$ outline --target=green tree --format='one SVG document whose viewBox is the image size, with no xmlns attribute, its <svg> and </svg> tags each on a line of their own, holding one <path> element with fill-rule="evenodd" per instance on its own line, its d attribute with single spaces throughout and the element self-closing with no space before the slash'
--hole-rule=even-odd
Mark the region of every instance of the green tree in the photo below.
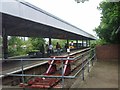
<svg viewBox="0 0 120 90">
<path fill-rule="evenodd" d="M 66 40 L 57 39 L 53 39 L 52 42 L 53 47 L 56 48 L 57 41 L 60 45 L 62 49 L 63 48 L 66 42 Z"/>
<path fill-rule="evenodd" d="M 19 37 L 11 36 L 8 41 L 8 50 L 9 56 L 14 56 L 21 55 L 25 53 L 22 47 L 23 43 L 23 42 Z"/>
<path fill-rule="evenodd" d="M 110 43 L 120 43 L 120 40 L 118 40 L 118 33 L 116 33 L 117 30 L 120 25 L 120 13 L 119 15 L 120 7 L 120 2 L 101 2 L 98 8 L 98 9 L 102 11 L 101 14 L 102 14 L 101 21 L 100 25 L 96 28 L 95 29 L 95 30 L 97 34 L 100 38 L 101 39 L 102 39 L 107 42 Z"/>
<path fill-rule="evenodd" d="M 29 45 L 31 47 L 30 50 L 32 49 L 33 50 L 42 50 L 43 47 L 42 44 L 44 45 L 45 43 L 45 39 L 44 39 L 40 37 L 32 37 L 28 39 Z"/>
<path fill-rule="evenodd" d="M 28 38 L 28 40 L 23 41 L 25 40 L 21 39 L 21 37 L 19 37 L 11 36 L 8 41 L 8 50 L 9 56 L 12 56 L 25 55 L 32 51 L 43 51 L 43 45 L 45 44 L 45 40 L 42 38 L 38 38 L 34 37 Z"/>
</svg>

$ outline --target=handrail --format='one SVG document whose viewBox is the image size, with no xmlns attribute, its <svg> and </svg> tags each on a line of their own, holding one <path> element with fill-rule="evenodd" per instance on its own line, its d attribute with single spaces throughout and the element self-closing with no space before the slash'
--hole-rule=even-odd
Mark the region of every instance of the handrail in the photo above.
<svg viewBox="0 0 120 90">
<path fill-rule="evenodd" d="M 90 61 L 96 56 L 94 55 L 91 59 L 86 62 L 87 63 L 82 66 L 84 67 L 81 67 L 81 68 L 77 73 L 72 76 L 64 76 L 60 75 L 62 76 L 49 75 L 50 76 L 46 75 L 37 75 L 25 74 L 5 74 L 8 76 L 21 76 L 19 77 L 24 76 L 29 76 L 38 77 L 51 78 L 71 78 L 71 79 L 76 77 L 79 73 L 79 72 L 83 71 L 82 70 L 88 63 Z"/>
<path fill-rule="evenodd" d="M 44 61 L 49 60 L 54 60 L 52 59 L 57 60 L 61 60 L 61 58 L 56 58 L 52 57 L 54 58 L 36 58 L 32 59 L 34 58 L 22 59 L 23 58 L 19 59 L 4 59 L 2 60 L 11 61 L 16 60 L 21 61 L 21 59 L 24 61 L 35 61 L 46 60 Z M 70 60 L 73 60 L 73 58 L 71 58 L 68 56 L 68 57 L 63 57 L 62 60 L 65 60 L 69 57 L 69 61 Z"/>
<path fill-rule="evenodd" d="M 95 54 L 91 57 L 93 58 L 91 58 L 80 68 L 81 69 L 77 71 L 79 72 L 77 72 L 72 76 L 61 76 L 63 75 L 59 76 L 49 75 L 50 76 L 46 75 L 37 75 L 23 74 L 3 74 L 1 75 L 10 76 L 21 76 L 19 77 L 23 76 L 21 77 L 25 76 L 29 76 L 38 77 L 51 78 L 71 78 L 71 79 L 76 77 L 88 63 L 94 58 L 96 54 Z M 65 60 L 65 58 L 60 58 L 59 60 L 62 59 L 60 60 Z M 77 58 L 70 59 L 69 57 L 69 60 L 73 60 L 74 59 L 75 60 Z M 87 53 L 88 53 L 88 51 L 83 54 L 82 55 L 82 56 Z M 55 59 L 54 57 L 54 60 L 58 60 L 59 59 L 57 58 Z M 49 58 L 46 59 L 51 60 Z M 91 51 L 90 49 L 89 52 Z M 94 50 L 93 48 L 92 50 Z M 83 62 L 82 61 L 82 63 L 83 63 Z"/>
<path fill-rule="evenodd" d="M 74 58 L 74 60 L 75 60 L 82 57 L 84 55 L 91 51 L 92 50 L 89 50 L 85 52 L 84 53 L 79 55 Z"/>
<path fill-rule="evenodd" d="M 83 65 L 83 67 L 73 76 L 76 77 L 79 73 L 79 72 L 83 71 L 82 70 L 88 63 L 89 62 L 96 56 L 94 55 L 91 59 L 86 62 L 87 63 Z"/>
</svg>

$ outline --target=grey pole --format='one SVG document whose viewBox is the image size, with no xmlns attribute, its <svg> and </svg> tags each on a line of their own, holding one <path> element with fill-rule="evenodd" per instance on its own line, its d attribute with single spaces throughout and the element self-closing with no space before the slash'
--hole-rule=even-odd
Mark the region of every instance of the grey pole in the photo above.
<svg viewBox="0 0 120 90">
<path fill-rule="evenodd" d="M 92 50 L 92 56 L 94 56 L 94 50 Z M 92 67 L 93 65 L 93 57 L 91 61 L 92 63 Z"/>
<path fill-rule="evenodd" d="M 76 47 L 78 50 L 78 40 L 76 40 Z"/>
<path fill-rule="evenodd" d="M 82 49 L 84 46 L 84 41 L 82 36 Z"/>
<path fill-rule="evenodd" d="M 82 56 L 82 80 L 84 80 L 84 66 L 83 55 Z"/>
<path fill-rule="evenodd" d="M 88 47 L 88 42 L 86 38 L 86 47 Z"/>
<path fill-rule="evenodd" d="M 51 43 L 51 38 L 49 38 L 49 45 L 53 43 Z"/>
<path fill-rule="evenodd" d="M 64 88 L 64 76 L 63 78 L 64 74 L 64 60 L 62 59 L 61 58 L 62 62 L 62 88 Z"/>
<path fill-rule="evenodd" d="M 24 76 L 23 77 L 24 72 L 23 65 L 23 60 L 21 58 L 21 63 L 22 75 L 22 83 L 25 83 Z"/>
<path fill-rule="evenodd" d="M 90 45 L 90 38 L 89 40 L 89 47 Z"/>
<path fill-rule="evenodd" d="M 5 28 L 4 27 L 2 31 L 3 41 L 3 49 L 2 47 L 3 51 L 3 58 L 6 59 L 8 58 L 8 36 L 7 36 Z"/>
<path fill-rule="evenodd" d="M 90 68 L 89 65 L 90 65 L 89 62 L 89 58 L 88 60 L 88 73 L 90 72 Z"/>
</svg>

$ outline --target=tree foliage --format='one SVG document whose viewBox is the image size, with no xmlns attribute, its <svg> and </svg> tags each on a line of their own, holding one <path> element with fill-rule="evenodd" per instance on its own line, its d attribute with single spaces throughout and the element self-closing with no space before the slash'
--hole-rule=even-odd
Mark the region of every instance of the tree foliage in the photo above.
<svg viewBox="0 0 120 90">
<path fill-rule="evenodd" d="M 29 37 L 27 41 L 25 42 L 26 48 L 26 54 L 29 54 L 31 52 L 39 52 L 43 53 L 45 50 L 45 45 L 44 47 L 45 43 L 45 39 L 40 37 Z"/>
<path fill-rule="evenodd" d="M 23 43 L 23 41 L 18 37 L 13 36 L 9 38 L 8 43 L 8 50 L 9 56 L 14 56 L 21 55 L 25 53 L 22 47 Z"/>
<path fill-rule="evenodd" d="M 41 50 L 42 49 L 44 44 L 45 44 L 45 39 L 38 37 L 32 37 L 28 39 L 28 41 L 30 45 L 31 49 L 29 50 L 33 49 L 31 50 Z"/>
<path fill-rule="evenodd" d="M 39 50 L 40 51 L 41 50 L 42 52 L 43 48 L 42 44 L 45 44 L 45 40 L 43 38 L 39 38 L 33 37 L 27 39 L 29 40 L 24 40 L 20 38 L 22 37 L 19 37 L 11 36 L 8 41 L 8 50 L 9 56 L 14 56 L 25 55 L 32 51 L 38 51 Z"/>
<path fill-rule="evenodd" d="M 56 48 L 57 41 L 60 45 L 62 49 L 63 48 L 64 48 L 66 41 L 66 40 L 57 39 L 53 39 L 52 42 L 53 47 Z"/>
<path fill-rule="evenodd" d="M 101 2 L 99 5 L 98 9 L 102 11 L 101 14 L 102 14 L 101 21 L 100 25 L 96 28 L 95 29 L 96 32 L 99 37 L 100 38 L 109 43 L 120 43 L 120 40 L 118 40 L 118 34 L 116 32 L 118 28 L 120 25 L 120 13 L 119 15 L 120 9 L 120 2 Z"/>
</svg>

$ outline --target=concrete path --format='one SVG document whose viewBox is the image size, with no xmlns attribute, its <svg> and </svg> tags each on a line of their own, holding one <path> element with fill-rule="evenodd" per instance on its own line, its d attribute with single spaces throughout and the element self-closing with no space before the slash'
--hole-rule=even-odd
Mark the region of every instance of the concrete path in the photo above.
<svg viewBox="0 0 120 90">
<path fill-rule="evenodd" d="M 72 84 L 71 88 L 118 88 L 118 62 L 112 61 L 107 62 L 109 61 L 98 61 L 92 68 L 89 74 L 86 76 L 84 81 L 80 80 L 82 79 L 77 79 L 73 85 Z"/>
</svg>

